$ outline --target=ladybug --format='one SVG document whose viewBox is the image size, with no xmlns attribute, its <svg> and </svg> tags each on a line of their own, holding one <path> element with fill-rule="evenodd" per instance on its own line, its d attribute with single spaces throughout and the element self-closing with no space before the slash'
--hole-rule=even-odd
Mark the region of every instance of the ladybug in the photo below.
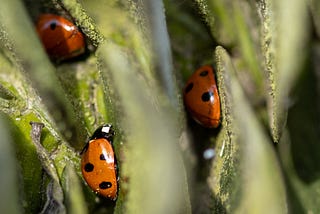
<svg viewBox="0 0 320 214">
<path fill-rule="evenodd" d="M 212 66 L 206 65 L 201 67 L 194 73 L 192 75 L 187 82 L 183 92 L 183 97 L 185 106 L 187 110 L 191 115 L 193 119 L 203 126 L 209 128 L 217 128 L 220 123 L 220 100 L 217 88 L 214 71 Z"/>
<path fill-rule="evenodd" d="M 43 14 L 39 16 L 36 26 L 37 32 L 48 54 L 52 59 L 59 60 L 63 60 L 72 58 L 84 53 L 85 49 L 85 42 L 83 34 L 79 30 L 73 23 L 66 19 L 60 16 L 52 14 Z"/>
<path fill-rule="evenodd" d="M 103 196 L 110 199 L 114 201 L 117 198 L 118 186 L 117 164 L 112 144 L 112 139 L 114 135 L 114 132 L 111 124 L 105 124 L 97 129 L 87 143 L 81 153 L 82 156 L 81 161 L 81 168 L 82 174 L 85 180 L 89 186 L 93 191 L 99 195 Z"/>
</svg>

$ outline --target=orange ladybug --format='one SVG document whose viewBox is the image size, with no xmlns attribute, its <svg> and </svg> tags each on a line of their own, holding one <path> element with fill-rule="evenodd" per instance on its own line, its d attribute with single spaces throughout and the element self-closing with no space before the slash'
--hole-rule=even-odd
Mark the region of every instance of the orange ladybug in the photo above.
<svg viewBox="0 0 320 214">
<path fill-rule="evenodd" d="M 206 65 L 201 67 L 194 73 L 192 75 L 187 82 L 183 92 L 183 97 L 185 106 L 187 110 L 191 115 L 193 119 L 203 126 L 209 128 L 215 128 L 219 126 L 220 122 L 220 100 L 216 83 L 214 71 L 212 66 Z"/>
<path fill-rule="evenodd" d="M 85 49 L 85 42 L 83 34 L 79 30 L 73 23 L 66 19 L 60 16 L 52 14 L 43 14 L 39 16 L 36 26 L 37 32 L 49 56 L 53 59 L 58 60 L 62 60 L 69 59 L 84 53 Z"/>
<path fill-rule="evenodd" d="M 113 149 L 112 143 L 112 139 L 114 135 L 111 124 L 105 124 L 97 129 L 92 136 L 82 151 L 81 166 L 82 173 L 85 180 L 91 189 L 96 193 L 112 200 L 116 200 L 117 196 L 118 186 L 117 165 L 115 155 Z"/>
</svg>

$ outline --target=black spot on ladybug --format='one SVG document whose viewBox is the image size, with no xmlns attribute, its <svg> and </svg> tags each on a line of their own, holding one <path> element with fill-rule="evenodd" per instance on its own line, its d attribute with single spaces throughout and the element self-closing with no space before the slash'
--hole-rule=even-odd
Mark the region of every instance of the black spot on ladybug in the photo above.
<svg viewBox="0 0 320 214">
<path fill-rule="evenodd" d="M 208 75 L 208 71 L 206 70 L 204 71 L 202 71 L 199 75 L 202 77 L 204 77 Z"/>
<path fill-rule="evenodd" d="M 104 154 L 100 154 L 100 160 L 106 160 Z"/>
<path fill-rule="evenodd" d="M 112 184 L 113 183 L 104 181 L 99 184 L 99 188 L 103 189 L 107 189 L 112 187 Z"/>
<path fill-rule="evenodd" d="M 50 28 L 51 30 L 55 30 L 57 24 L 55 23 L 57 22 L 54 22 L 50 23 Z"/>
<path fill-rule="evenodd" d="M 187 92 L 191 91 L 191 89 L 192 89 L 194 84 L 192 83 L 193 82 L 189 83 L 185 89 L 185 93 L 189 93 Z"/>
<path fill-rule="evenodd" d="M 90 163 L 86 163 L 84 168 L 86 172 L 92 172 L 94 168 L 94 165 Z"/>
<path fill-rule="evenodd" d="M 212 91 L 208 91 L 208 92 L 203 93 L 201 97 L 201 98 L 203 102 L 207 102 L 211 100 L 211 96 L 213 99 L 213 92 Z"/>
</svg>

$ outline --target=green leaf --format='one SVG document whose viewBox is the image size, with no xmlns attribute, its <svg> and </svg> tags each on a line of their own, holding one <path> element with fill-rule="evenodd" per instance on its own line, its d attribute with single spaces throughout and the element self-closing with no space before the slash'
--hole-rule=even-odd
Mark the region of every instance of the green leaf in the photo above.
<svg viewBox="0 0 320 214">
<path fill-rule="evenodd" d="M 226 137 L 217 139 L 223 143 L 218 143 L 218 157 L 214 165 L 222 164 L 222 168 L 214 167 L 211 175 L 219 175 L 220 183 L 216 183 L 215 178 L 212 182 L 214 191 L 219 200 L 224 206 L 227 212 L 246 213 L 283 213 L 287 211 L 286 193 L 279 165 L 274 151 L 269 140 L 255 116 L 255 114 L 250 107 L 243 91 L 236 77 L 236 73 L 231 60 L 226 51 L 221 47 L 217 47 L 216 51 L 218 82 L 223 85 L 219 87 L 220 92 L 225 100 L 222 99 L 222 106 L 232 106 L 231 111 L 223 112 L 223 120 L 227 120 L 222 125 L 223 131 L 219 134 Z M 227 132 L 231 125 L 232 131 Z M 216 206 L 217 209 L 221 211 L 221 207 Z"/>
<path fill-rule="evenodd" d="M 18 183 L 17 162 L 14 152 L 13 140 L 10 136 L 9 128 L 7 126 L 7 118 L 2 114 L 0 114 L 0 133 L 1 137 L 0 144 L 0 169 L 2 172 L 0 175 L 0 189 L 1 193 L 0 202 L 1 212 L 5 213 L 9 213 L 16 214 L 21 213 L 22 209 L 21 205 L 19 202 L 19 188 Z"/>
<path fill-rule="evenodd" d="M 15 57 L 14 65 L 25 75 L 41 98 L 43 102 L 57 124 L 57 126 L 66 139 L 76 142 L 79 141 L 83 141 L 85 138 L 84 128 L 81 123 L 75 115 L 69 102 L 64 95 L 64 93 L 55 74 L 55 70 L 49 60 L 44 51 L 36 34 L 35 29 L 22 3 L 18 0 L 12 1 L 5 1 L 2 3 L 3 7 L 0 13 L 1 21 L 1 27 L 5 30 L 13 45 L 12 50 Z M 1 42 L 5 43 L 5 38 L 1 38 Z M 15 15 L 19 13 L 19 17 Z M 32 50 L 32 54 L 30 54 L 30 50 Z"/>
<path fill-rule="evenodd" d="M 68 208 L 68 213 L 73 214 L 84 214 L 88 213 L 86 203 L 83 194 L 81 186 L 81 181 L 80 183 L 79 176 L 75 173 L 75 169 L 71 166 L 67 165 L 63 173 L 62 186 L 63 184 L 64 192 L 66 197 L 66 201 L 65 203 Z"/>
<path fill-rule="evenodd" d="M 119 47 L 113 44 L 107 44 L 102 46 L 100 51 L 102 59 L 108 67 L 109 73 L 113 80 L 118 83 L 116 87 L 121 99 L 120 99 L 123 109 L 123 114 L 130 118 L 129 120 L 122 118 L 120 125 L 126 129 L 128 137 L 125 143 L 127 148 L 125 153 L 126 161 L 121 164 L 121 175 L 130 178 L 130 188 L 127 195 L 126 210 L 129 213 L 143 212 L 152 213 L 176 212 L 181 211 L 189 213 L 190 209 L 188 191 L 185 185 L 185 171 L 177 145 L 177 140 L 175 122 L 173 113 L 174 111 L 160 104 L 155 96 L 150 96 L 157 88 L 156 84 L 151 88 L 143 81 L 137 78 L 138 74 Z"/>
<path fill-rule="evenodd" d="M 279 142 L 283 130 L 286 124 L 290 96 L 289 95 L 298 77 L 303 70 L 302 67 L 307 51 L 309 31 L 309 26 L 307 22 L 307 10 L 305 1 L 277 1 L 268 0 L 260 2 L 259 7 L 263 24 L 262 47 L 262 51 L 264 55 L 265 70 L 269 78 L 268 87 L 268 94 L 269 96 L 267 100 L 271 133 L 274 142 Z"/>
</svg>

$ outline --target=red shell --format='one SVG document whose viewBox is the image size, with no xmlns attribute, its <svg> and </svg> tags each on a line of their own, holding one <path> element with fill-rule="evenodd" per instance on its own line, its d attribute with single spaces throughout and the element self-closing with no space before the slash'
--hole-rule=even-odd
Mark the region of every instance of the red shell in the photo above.
<svg viewBox="0 0 320 214">
<path fill-rule="evenodd" d="M 184 89 L 184 103 L 187 110 L 191 115 L 194 120 L 205 127 L 210 128 L 215 128 L 219 126 L 220 122 L 220 100 L 217 88 L 214 72 L 212 66 L 205 65 L 199 68 L 188 80 Z"/>
<path fill-rule="evenodd" d="M 114 153 L 113 148 L 111 144 L 106 138 L 100 138 L 89 141 L 84 150 L 82 155 L 81 164 L 81 168 L 83 176 L 90 188 L 96 193 L 112 200 L 116 200 L 118 187 L 117 180 L 116 162 Z"/>
<path fill-rule="evenodd" d="M 44 14 L 39 16 L 36 26 L 37 31 L 40 38 L 49 56 L 54 59 L 58 60 L 62 60 L 72 58 L 81 54 L 85 52 L 85 42 L 83 34 L 79 30 L 73 23 L 63 17 L 57 15 L 51 14 Z"/>
</svg>

